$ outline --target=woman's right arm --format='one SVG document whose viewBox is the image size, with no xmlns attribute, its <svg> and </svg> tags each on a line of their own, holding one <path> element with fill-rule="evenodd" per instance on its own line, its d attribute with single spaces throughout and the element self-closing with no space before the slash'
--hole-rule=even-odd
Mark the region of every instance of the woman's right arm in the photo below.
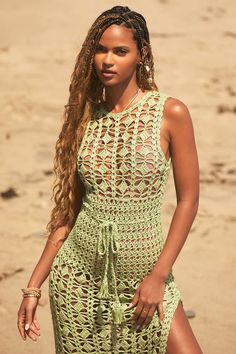
<svg viewBox="0 0 236 354">
<path fill-rule="evenodd" d="M 69 230 L 67 226 L 64 226 L 59 228 L 51 235 L 49 235 L 44 249 L 40 258 L 34 270 L 28 283 L 27 287 L 36 287 L 40 288 L 50 272 L 51 266 L 56 255 L 63 243 L 67 236 L 68 236 Z"/>
<path fill-rule="evenodd" d="M 68 235 L 70 229 L 66 226 L 62 226 L 56 230 L 53 234 L 49 235 L 45 246 L 41 256 L 32 274 L 28 283 L 27 287 L 33 287 L 40 288 L 43 283 L 49 274 L 53 261 L 60 248 Z M 18 320 L 17 324 L 21 337 L 26 341 L 26 333 L 32 340 L 36 341 L 38 336 L 40 335 L 40 327 L 36 318 L 35 314 L 38 303 L 38 298 L 34 297 L 27 297 L 23 298 L 22 302 L 18 311 Z M 30 327 L 26 330 L 25 328 L 26 323 Z"/>
</svg>

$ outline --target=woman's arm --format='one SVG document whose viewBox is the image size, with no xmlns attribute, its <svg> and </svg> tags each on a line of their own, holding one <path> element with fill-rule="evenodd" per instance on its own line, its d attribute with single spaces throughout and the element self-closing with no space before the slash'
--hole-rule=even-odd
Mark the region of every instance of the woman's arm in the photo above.
<svg viewBox="0 0 236 354">
<path fill-rule="evenodd" d="M 49 236 L 41 256 L 34 270 L 28 283 L 27 287 L 36 287 L 40 288 L 42 284 L 45 280 L 50 272 L 51 266 L 56 255 L 63 243 L 69 232 L 69 230 L 67 226 L 63 226 L 59 228 L 52 234 L 50 235 Z"/>
<path fill-rule="evenodd" d="M 34 270 L 28 283 L 27 287 L 36 287 L 40 288 L 40 287 L 47 277 L 49 273 L 54 259 L 57 253 L 70 232 L 68 225 L 64 225 L 66 226 L 59 227 L 56 231 L 49 235 L 44 249 L 42 254 Z M 76 193 L 76 213 L 79 213 L 80 209 L 81 209 L 83 197 L 85 193 L 85 187 L 80 177 L 76 171 L 76 179 L 75 177 L 76 183 L 75 188 L 77 188 Z"/>
<path fill-rule="evenodd" d="M 166 279 L 175 261 L 185 242 L 197 212 L 199 200 L 199 171 L 198 160 L 195 142 L 193 126 L 189 111 L 184 103 L 177 99 L 169 98 L 166 102 L 164 110 L 163 121 L 163 128 L 169 137 L 169 149 L 172 161 L 174 180 L 177 199 L 177 204 L 162 252 L 151 273 L 162 279 Z"/>
<path fill-rule="evenodd" d="M 56 231 L 49 235 L 44 249 L 40 258 L 32 274 L 27 287 L 33 287 L 40 288 L 42 284 L 45 280 L 50 272 L 51 266 L 56 255 L 61 246 L 69 232 L 69 228 L 66 226 L 62 226 L 64 227 L 59 227 Z M 18 315 L 17 324 L 19 332 L 23 340 L 26 340 L 27 336 L 36 342 L 40 333 L 40 326 L 37 320 L 36 315 L 36 311 L 38 303 L 38 298 L 34 297 L 27 297 L 23 298 L 17 314 Z"/>
</svg>

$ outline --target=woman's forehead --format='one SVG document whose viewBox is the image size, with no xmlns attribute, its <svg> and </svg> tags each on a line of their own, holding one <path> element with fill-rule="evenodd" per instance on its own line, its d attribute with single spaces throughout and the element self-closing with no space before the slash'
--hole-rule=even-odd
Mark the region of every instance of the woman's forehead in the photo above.
<svg viewBox="0 0 236 354">
<path fill-rule="evenodd" d="M 131 29 L 123 26 L 112 24 L 114 25 L 109 26 L 103 33 L 100 39 L 99 43 L 102 44 L 107 41 L 120 42 L 121 42 L 125 45 L 133 41 L 133 34 Z"/>
</svg>

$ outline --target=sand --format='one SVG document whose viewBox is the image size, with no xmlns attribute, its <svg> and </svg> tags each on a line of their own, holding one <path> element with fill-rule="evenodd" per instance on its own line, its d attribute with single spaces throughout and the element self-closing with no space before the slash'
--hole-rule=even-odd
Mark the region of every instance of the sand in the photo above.
<svg viewBox="0 0 236 354">
<path fill-rule="evenodd" d="M 185 308 L 194 310 L 197 315 L 189 321 L 205 354 L 231 354 L 236 351 L 236 298 L 235 293 L 236 283 L 235 268 L 236 260 L 235 215 L 236 189 L 235 125 L 236 105 L 236 66 L 235 62 L 236 46 L 235 14 L 236 4 L 233 0 L 220 1 L 152 0 L 144 3 L 139 1 L 119 1 L 120 5 L 127 5 L 144 15 L 149 27 L 156 68 L 156 79 L 159 89 L 183 101 L 189 108 L 193 121 L 200 165 L 201 183 L 200 206 L 189 236 L 174 266 L 176 282 L 180 288 Z M 48 279 L 42 286 L 42 300 L 37 312 L 43 335 L 36 344 L 30 340 L 23 342 L 18 333 L 16 325 L 17 313 L 21 299 L 21 288 L 25 287 L 45 245 L 45 228 L 52 205 L 50 200 L 53 178 L 51 174 L 55 144 L 61 127 L 63 107 L 67 102 L 70 75 L 73 70 L 75 59 L 89 27 L 101 11 L 118 4 L 114 1 L 89 2 L 44 0 L 38 2 L 26 0 L 22 3 L 11 1 L 1 1 L 0 59 L 1 91 L 0 99 L 1 109 L 0 126 L 1 130 L 0 149 L 1 176 L 0 189 L 1 240 L 0 245 L 0 354 L 37 354 L 54 352 L 54 343 L 48 295 Z M 172 174 L 168 183 L 163 212 L 163 226 L 166 233 L 174 210 L 176 201 Z M 11 198 L 5 198 L 3 193 L 10 189 Z"/>
</svg>

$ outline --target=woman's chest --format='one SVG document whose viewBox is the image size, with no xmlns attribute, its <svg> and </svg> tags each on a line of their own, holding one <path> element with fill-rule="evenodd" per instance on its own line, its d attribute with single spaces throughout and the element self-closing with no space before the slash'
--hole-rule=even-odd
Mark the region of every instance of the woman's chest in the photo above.
<svg viewBox="0 0 236 354">
<path fill-rule="evenodd" d="M 113 189 L 119 189 L 121 194 L 126 192 L 126 195 L 132 191 L 139 193 L 147 192 L 150 187 L 150 182 L 155 189 L 161 182 L 166 171 L 166 164 L 159 146 L 159 136 L 158 121 L 154 115 L 150 114 L 142 114 L 134 119 L 125 117 L 106 117 L 102 119 L 92 120 L 88 124 L 77 159 L 78 171 L 87 186 L 105 186 L 110 191 Z"/>
<path fill-rule="evenodd" d="M 153 115 L 142 114 L 135 119 L 131 117 L 122 117 L 118 119 L 115 117 L 106 117 L 102 119 L 95 119 L 90 121 L 84 137 L 84 142 L 82 148 L 78 157 L 81 163 L 88 160 L 97 170 L 102 169 L 104 171 L 115 169 L 122 173 L 129 171 L 134 168 L 141 171 L 146 172 L 152 171 L 156 167 L 160 168 L 160 158 L 162 156 L 159 145 L 159 135 L 158 123 Z"/>
</svg>

